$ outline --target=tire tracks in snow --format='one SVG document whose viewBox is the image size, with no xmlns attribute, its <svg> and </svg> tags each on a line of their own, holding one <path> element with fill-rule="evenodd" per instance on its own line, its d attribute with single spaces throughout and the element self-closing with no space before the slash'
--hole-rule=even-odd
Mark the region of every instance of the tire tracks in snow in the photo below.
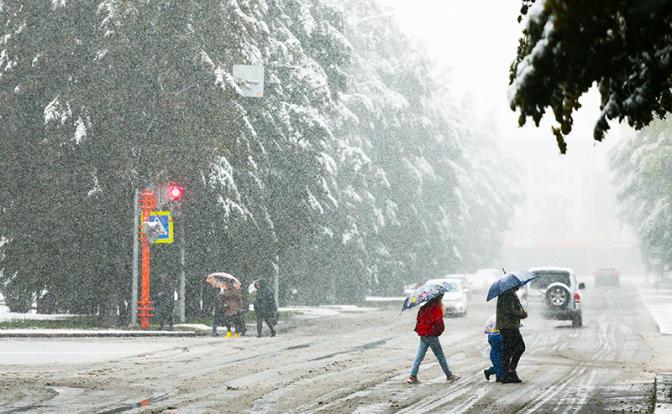
<svg viewBox="0 0 672 414">
<path fill-rule="evenodd" d="M 349 402 L 356 398 L 368 395 L 374 392 L 378 392 L 383 395 L 390 389 L 403 384 L 404 387 L 398 394 L 403 397 L 407 396 L 410 397 L 411 391 L 403 381 L 408 374 L 408 367 L 406 366 L 402 369 L 397 368 L 401 365 L 401 360 L 406 360 L 406 356 L 400 359 L 400 364 L 394 364 L 394 368 L 387 372 L 382 376 L 378 375 L 375 380 L 369 381 L 367 385 L 357 384 L 353 386 L 345 387 L 322 396 L 317 400 L 309 401 L 291 412 L 310 413 L 316 413 L 322 411 L 327 411 L 336 409 L 341 405 Z M 459 342 L 459 345 L 449 347 L 453 352 L 451 364 L 451 355 L 447 357 L 452 366 L 457 366 L 457 360 L 466 362 L 466 358 L 461 350 L 473 349 L 473 345 L 477 340 L 478 337 L 468 334 L 453 339 L 450 344 L 443 345 L 452 345 L 453 340 Z M 433 361 L 422 365 L 424 370 L 438 366 L 438 362 Z M 431 380 L 427 383 L 434 383 L 446 378 L 442 376 Z M 390 408 L 392 403 L 385 404 Z M 378 406 L 383 405 L 379 402 Z"/>
<path fill-rule="evenodd" d="M 572 407 L 577 410 L 587 401 L 591 394 L 586 391 L 588 387 L 592 387 L 594 383 L 594 375 L 589 383 L 583 383 L 584 394 L 578 401 L 576 396 L 569 393 L 574 393 L 577 391 L 571 385 L 592 368 L 588 361 L 580 361 L 564 378 L 556 382 L 523 406 L 518 412 L 520 414 L 531 414 L 535 412 L 555 398 L 558 400 L 553 406 L 552 410 L 555 411 L 563 408 L 567 411 L 571 412 Z M 596 350 L 591 354 L 591 359 L 596 360 L 602 360 L 611 353 L 612 346 L 607 333 L 614 322 L 609 321 L 605 321 L 599 324 L 598 335 L 598 342 L 596 346 Z M 569 407 L 564 406 L 571 403 Z M 577 408 L 576 404 L 580 404 Z"/>
<path fill-rule="evenodd" d="M 466 371 L 462 379 L 456 384 L 456 388 L 447 394 L 435 395 L 424 398 L 420 401 L 403 408 L 397 413 L 421 413 L 428 412 L 440 409 L 461 397 L 467 397 L 455 405 L 451 405 L 449 410 L 444 411 L 453 414 L 461 414 L 469 411 L 494 389 L 493 384 L 488 385 L 483 381 L 482 372 L 479 368 L 476 372 L 467 376 Z M 579 334 L 574 331 L 569 335 L 559 338 L 556 336 L 550 336 L 543 332 L 537 332 L 531 337 L 525 347 L 534 349 L 527 355 L 531 357 L 547 349 L 542 346 L 547 343 L 554 342 L 552 349 L 556 351 Z M 489 346 L 486 344 L 478 346 L 482 349 L 480 353 L 484 360 L 485 364 L 488 364 L 489 358 Z M 481 336 L 478 340 L 483 340 Z M 473 361 L 467 361 L 466 362 L 473 363 Z"/>
</svg>

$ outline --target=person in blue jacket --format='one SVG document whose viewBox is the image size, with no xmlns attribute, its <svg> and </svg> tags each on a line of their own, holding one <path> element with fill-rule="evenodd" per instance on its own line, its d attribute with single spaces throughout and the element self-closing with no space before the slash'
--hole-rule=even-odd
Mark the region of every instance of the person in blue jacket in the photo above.
<svg viewBox="0 0 672 414">
<path fill-rule="evenodd" d="M 496 326 L 496 314 L 490 317 L 485 326 L 484 332 L 488 339 L 491 348 L 490 355 L 492 366 L 484 370 L 486 381 L 489 381 L 490 377 L 494 374 L 496 378 L 496 382 L 502 382 L 505 376 L 504 370 L 501 357 L 502 355 L 502 337 Z"/>
</svg>

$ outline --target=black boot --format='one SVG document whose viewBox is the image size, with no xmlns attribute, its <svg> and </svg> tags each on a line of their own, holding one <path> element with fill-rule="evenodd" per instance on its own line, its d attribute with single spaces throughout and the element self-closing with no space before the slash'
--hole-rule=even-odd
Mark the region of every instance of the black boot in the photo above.
<svg viewBox="0 0 672 414">
<path fill-rule="evenodd" d="M 517 376 L 517 375 L 515 371 L 507 371 L 504 377 L 501 382 L 504 383 L 518 383 L 522 382 Z"/>
<path fill-rule="evenodd" d="M 501 382 L 504 383 L 520 383 L 522 382 L 518 377 L 515 371 L 514 372 L 510 372 L 505 375 Z"/>
</svg>

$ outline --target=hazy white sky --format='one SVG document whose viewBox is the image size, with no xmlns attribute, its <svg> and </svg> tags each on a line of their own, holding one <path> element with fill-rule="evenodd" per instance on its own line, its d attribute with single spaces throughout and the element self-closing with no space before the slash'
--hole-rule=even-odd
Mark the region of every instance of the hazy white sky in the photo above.
<svg viewBox="0 0 672 414">
<path fill-rule="evenodd" d="M 522 136 L 553 139 L 550 135 L 548 124 L 541 128 L 517 128 L 517 116 L 509 109 L 507 96 L 509 67 L 514 58 L 521 30 L 517 18 L 521 3 L 519 0 L 378 0 L 394 13 L 394 19 L 409 36 L 421 42 L 431 57 L 441 66 L 450 68 L 452 75 L 447 81 L 457 98 L 461 98 L 466 94 L 470 95 L 477 109 L 484 115 L 494 113 L 502 137 Z M 592 126 L 599 112 L 597 95 L 593 93 L 581 99 L 585 106 L 576 118 L 575 132 L 569 139 L 570 144 L 580 136 L 580 141 L 592 146 Z"/>
<path fill-rule="evenodd" d="M 624 228 L 617 216 L 614 201 L 615 189 L 610 185 L 605 166 L 610 147 L 620 140 L 622 135 L 631 133 L 626 129 L 614 125 L 605 143 L 595 143 L 592 138 L 592 129 L 599 113 L 599 95 L 594 91 L 581 99 L 583 107 L 575 117 L 573 132 L 568 138 L 569 150 L 568 155 L 560 156 L 550 129 L 550 117 L 537 129 L 530 120 L 525 128 L 518 128 L 516 114 L 510 110 L 507 98 L 509 67 L 515 56 L 522 27 L 517 21 L 521 0 L 379 0 L 384 6 L 389 7 L 394 19 L 409 36 L 424 45 L 430 57 L 443 67 L 450 68 L 451 77 L 447 81 L 458 101 L 467 93 L 482 117 L 492 118 L 501 137 L 505 140 L 520 138 L 536 140 L 528 145 L 500 145 L 506 157 L 522 167 L 528 177 L 542 177 L 549 171 L 568 171 L 579 177 L 575 184 L 557 188 L 554 183 L 525 179 L 521 183 L 525 199 L 519 208 L 509 236 L 511 240 L 519 240 L 531 223 L 562 226 L 577 227 L 576 223 L 590 222 L 595 209 L 590 206 L 599 205 L 603 228 L 572 232 L 563 236 L 555 235 L 549 236 L 571 242 L 578 239 L 599 244 L 604 242 L 604 236 L 608 235 L 615 242 L 633 242 L 632 233 Z M 556 224 L 547 221 L 560 220 L 537 206 L 552 191 L 561 191 L 572 201 L 584 200 L 588 208 L 574 210 L 572 214 L 562 219 L 568 222 Z M 593 177 L 604 184 L 600 190 L 587 193 L 580 176 Z"/>
<path fill-rule="evenodd" d="M 508 67 L 514 56 L 520 29 L 516 19 L 520 3 L 518 0 L 381 0 L 382 3 L 392 8 L 397 22 L 410 36 L 419 40 L 425 45 L 431 57 L 441 64 L 451 68 L 453 73 L 452 79 L 448 80 L 458 97 L 468 91 L 481 109 L 506 107 L 506 93 L 508 81 Z"/>
</svg>

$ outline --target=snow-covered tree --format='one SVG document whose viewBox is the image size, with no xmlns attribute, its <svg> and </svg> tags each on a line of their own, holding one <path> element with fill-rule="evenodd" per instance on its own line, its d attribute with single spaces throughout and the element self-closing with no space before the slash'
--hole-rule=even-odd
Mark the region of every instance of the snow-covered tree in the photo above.
<svg viewBox="0 0 672 414">
<path fill-rule="evenodd" d="M 552 110 L 558 125 L 553 128 L 560 152 L 566 152 L 565 136 L 572 130 L 573 113 L 581 107 L 580 98 L 596 81 L 601 97 L 601 112 L 594 129 L 594 139 L 601 141 L 609 127 L 608 121 L 615 119 L 622 121 L 626 119 L 629 125 L 639 129 L 649 124 L 655 116 L 662 117 L 672 109 L 672 79 L 669 75 L 672 68 L 672 6 L 669 2 L 660 0 L 633 2 L 625 0 L 602 2 L 587 0 L 564 2 L 548 0 L 522 0 L 523 35 L 511 71 L 510 101 L 512 109 L 521 111 L 519 123 L 523 125 L 529 116 L 538 125 L 547 108 Z"/>
<path fill-rule="evenodd" d="M 428 58 L 393 25 L 374 1 L 347 1 L 334 5 L 318 0 L 216 0 L 210 1 L 104 0 L 85 3 L 24 1 L 0 3 L 0 121 L 0 172 L 0 190 L 12 196 L 0 199 L 0 287 L 15 309 L 25 309 L 36 297 L 56 310 L 102 315 L 104 323 L 125 320 L 129 308 L 132 199 L 135 190 L 175 179 L 188 189 L 175 224 L 178 243 L 185 242 L 187 261 L 187 314 L 205 313 L 213 292 L 202 284 L 205 274 L 223 270 L 239 276 L 246 285 L 253 279 L 279 276 L 283 301 L 296 288 L 300 302 L 359 301 L 367 291 L 398 293 L 402 284 L 472 267 L 487 255 L 496 254 L 498 238 L 511 212 L 501 189 L 509 183 L 507 176 L 491 177 L 495 154 L 483 136 L 469 131 Z M 242 98 L 231 72 L 233 64 L 264 64 L 267 85 L 263 99 Z M 178 275 L 178 244 L 153 248 L 153 274 Z"/>
<path fill-rule="evenodd" d="M 649 126 L 615 148 L 610 166 L 614 174 L 614 181 L 618 186 L 618 198 L 623 216 L 633 227 L 639 236 L 643 259 L 650 270 L 660 273 L 672 271 L 672 120 L 666 119 L 653 121 Z"/>
</svg>

